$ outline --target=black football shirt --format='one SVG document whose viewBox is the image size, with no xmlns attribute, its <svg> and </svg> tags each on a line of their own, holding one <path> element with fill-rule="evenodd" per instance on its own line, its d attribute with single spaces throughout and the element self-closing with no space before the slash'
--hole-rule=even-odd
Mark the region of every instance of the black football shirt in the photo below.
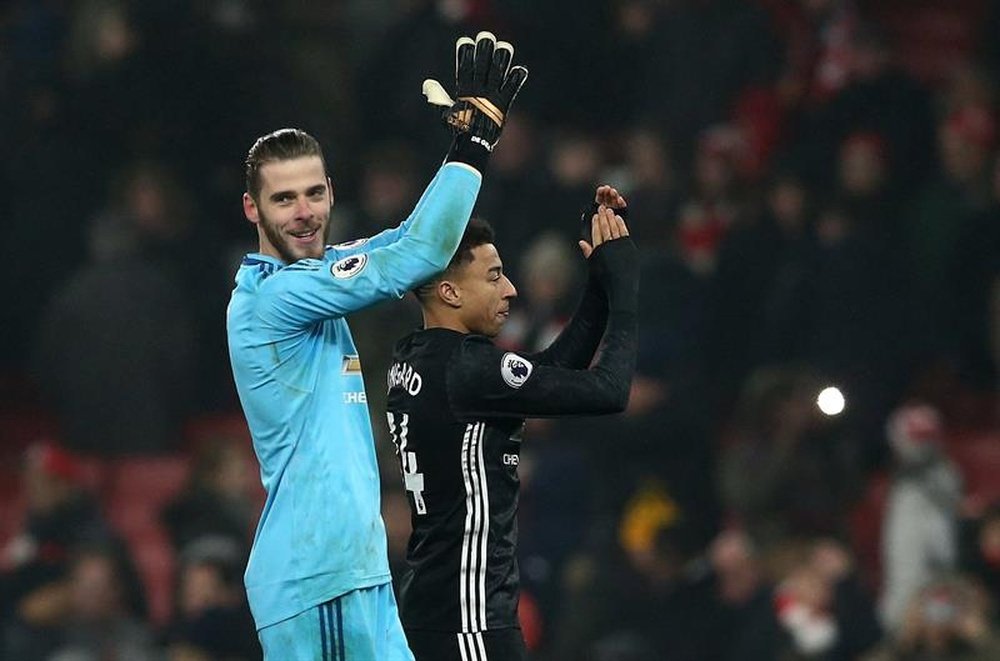
<svg viewBox="0 0 1000 661">
<path fill-rule="evenodd" d="M 624 408 L 635 361 L 635 295 L 638 280 L 629 267 L 609 268 L 607 262 L 628 256 L 627 250 L 602 250 L 592 256 L 591 277 L 580 305 L 569 324 L 547 350 L 530 356 L 497 348 L 488 338 L 437 327 L 416 331 L 397 342 L 388 376 L 387 423 L 396 448 L 411 511 L 412 531 L 407 550 L 407 567 L 400 581 L 400 614 L 405 629 L 467 633 L 517 627 L 518 569 L 516 558 L 520 447 L 524 418 L 611 413 Z M 604 336 L 599 359 L 591 365 Z"/>
</svg>

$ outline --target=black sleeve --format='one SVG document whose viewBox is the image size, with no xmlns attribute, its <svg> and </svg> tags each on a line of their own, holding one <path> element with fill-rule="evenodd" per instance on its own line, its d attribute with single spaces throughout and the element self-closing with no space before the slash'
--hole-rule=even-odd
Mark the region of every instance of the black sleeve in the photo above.
<svg viewBox="0 0 1000 661">
<path fill-rule="evenodd" d="M 544 350 L 528 357 L 533 362 L 543 365 L 581 369 L 587 368 L 591 362 L 603 336 L 608 319 L 608 311 L 606 295 L 597 278 L 592 273 L 589 278 L 582 298 L 571 320 L 554 341 Z"/>
<path fill-rule="evenodd" d="M 486 337 L 468 336 L 450 358 L 447 370 L 447 384 L 450 403 L 457 415 L 471 417 L 503 416 L 516 417 L 549 417 L 569 415 L 593 415 L 620 412 L 626 407 L 635 365 L 637 344 L 636 316 L 638 273 L 634 244 L 626 238 L 603 244 L 590 259 L 598 259 L 593 274 L 608 293 L 608 320 L 604 344 L 598 361 L 589 369 L 574 369 L 535 362 L 526 357 L 497 348 Z"/>
</svg>

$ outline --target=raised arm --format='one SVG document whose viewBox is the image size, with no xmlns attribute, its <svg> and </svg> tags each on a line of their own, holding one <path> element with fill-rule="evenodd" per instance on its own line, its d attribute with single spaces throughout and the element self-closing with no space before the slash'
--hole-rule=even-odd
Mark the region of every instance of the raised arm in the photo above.
<svg viewBox="0 0 1000 661">
<path fill-rule="evenodd" d="M 541 352 L 528 357 L 534 362 L 545 365 L 583 369 L 589 366 L 603 336 L 607 322 L 607 295 L 594 271 L 595 262 L 589 259 L 595 248 L 605 242 L 629 234 L 623 220 L 620 226 L 613 216 L 603 216 L 595 211 L 590 220 L 590 242 L 583 240 L 579 242 L 582 253 L 588 261 L 588 279 L 583 295 L 571 320 L 551 345 Z M 616 189 L 607 185 L 597 187 L 594 203 L 598 211 L 601 206 L 621 214 L 628 204 Z"/>
<path fill-rule="evenodd" d="M 499 139 L 510 107 L 527 78 L 528 72 L 524 66 L 511 66 L 515 48 L 508 42 L 498 41 L 490 32 L 480 32 L 474 40 L 464 36 L 457 40 L 455 54 L 455 94 L 457 101 L 451 98 L 438 81 L 430 79 L 424 81 L 423 92 L 430 104 L 444 108 L 442 119 L 455 136 L 441 170 L 451 163 L 464 163 L 483 174 L 491 152 Z M 400 239 L 409 229 L 435 185 L 441 171 L 427 188 L 411 215 L 398 226 L 384 231 L 368 239 L 370 249 L 381 247 Z"/>
<path fill-rule="evenodd" d="M 593 253 L 595 276 L 608 293 L 608 322 L 601 354 L 596 363 L 588 369 L 575 369 L 538 363 L 517 354 L 499 349 L 486 339 L 478 336 L 469 336 L 452 357 L 448 369 L 448 393 L 453 410 L 462 417 L 543 417 L 604 414 L 623 411 L 626 406 L 635 365 L 637 344 L 636 317 L 638 282 L 637 250 L 628 236 L 601 244 Z"/>
<path fill-rule="evenodd" d="M 399 227 L 345 250 L 329 249 L 322 260 L 301 260 L 277 272 L 261 286 L 257 312 L 262 321 L 280 331 L 296 332 L 320 320 L 343 316 L 386 299 L 402 297 L 405 293 L 445 268 L 460 242 L 480 188 L 482 176 L 489 155 L 500 136 L 507 112 L 528 73 L 524 67 L 510 67 L 514 48 L 507 42 L 497 42 L 493 34 L 482 32 L 475 41 L 463 36 L 456 44 L 456 85 L 458 101 L 452 101 L 444 119 L 455 135 L 445 162 L 422 196 L 410 217 Z M 429 99 L 436 104 L 441 98 Z"/>
</svg>

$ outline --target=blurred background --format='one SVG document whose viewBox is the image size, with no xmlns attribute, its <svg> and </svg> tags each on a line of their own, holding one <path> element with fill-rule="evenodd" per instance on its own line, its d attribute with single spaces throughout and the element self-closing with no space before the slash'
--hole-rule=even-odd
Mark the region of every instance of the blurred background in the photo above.
<svg viewBox="0 0 1000 661">
<path fill-rule="evenodd" d="M 521 618 L 533 661 L 1000 659 L 1000 437 L 997 366 L 1000 361 L 1000 164 L 997 128 L 1000 2 L 991 0 L 300 0 L 8 0 L 0 4 L 0 247 L 3 264 L 0 359 L 0 657 L 10 659 L 238 660 L 260 658 L 242 587 L 242 569 L 263 494 L 229 371 L 223 317 L 236 266 L 257 240 L 241 213 L 242 159 L 255 137 L 280 127 L 300 126 L 322 141 L 335 190 L 331 243 L 367 235 L 404 219 L 442 158 L 450 138 L 419 92 L 424 77 L 451 80 L 455 37 L 487 28 L 513 42 L 531 74 L 490 165 L 476 212 L 496 225 L 499 249 L 521 296 L 499 343 L 526 352 L 546 346 L 572 313 L 585 265 L 575 249 L 580 213 L 603 181 L 624 192 L 643 262 L 640 360 L 628 412 L 608 418 L 530 423 L 521 461 Z M 384 508 L 396 576 L 405 551 L 409 512 L 381 410 L 392 342 L 420 322 L 409 299 L 353 316 L 382 461 Z"/>
</svg>

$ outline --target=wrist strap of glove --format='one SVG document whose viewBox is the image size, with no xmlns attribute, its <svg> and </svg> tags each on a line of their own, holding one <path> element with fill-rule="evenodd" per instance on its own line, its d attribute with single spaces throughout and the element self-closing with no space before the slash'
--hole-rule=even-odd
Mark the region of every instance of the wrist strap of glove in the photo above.
<svg viewBox="0 0 1000 661">
<path fill-rule="evenodd" d="M 504 112 L 488 99 L 484 97 L 459 97 L 459 102 L 465 102 L 477 109 L 489 118 L 498 128 L 503 126 L 504 121 Z"/>
<path fill-rule="evenodd" d="M 466 133 L 461 133 L 455 135 L 445 160 L 447 162 L 461 162 L 471 166 L 481 173 L 485 174 L 491 150 L 486 142 L 477 136 Z"/>
</svg>

